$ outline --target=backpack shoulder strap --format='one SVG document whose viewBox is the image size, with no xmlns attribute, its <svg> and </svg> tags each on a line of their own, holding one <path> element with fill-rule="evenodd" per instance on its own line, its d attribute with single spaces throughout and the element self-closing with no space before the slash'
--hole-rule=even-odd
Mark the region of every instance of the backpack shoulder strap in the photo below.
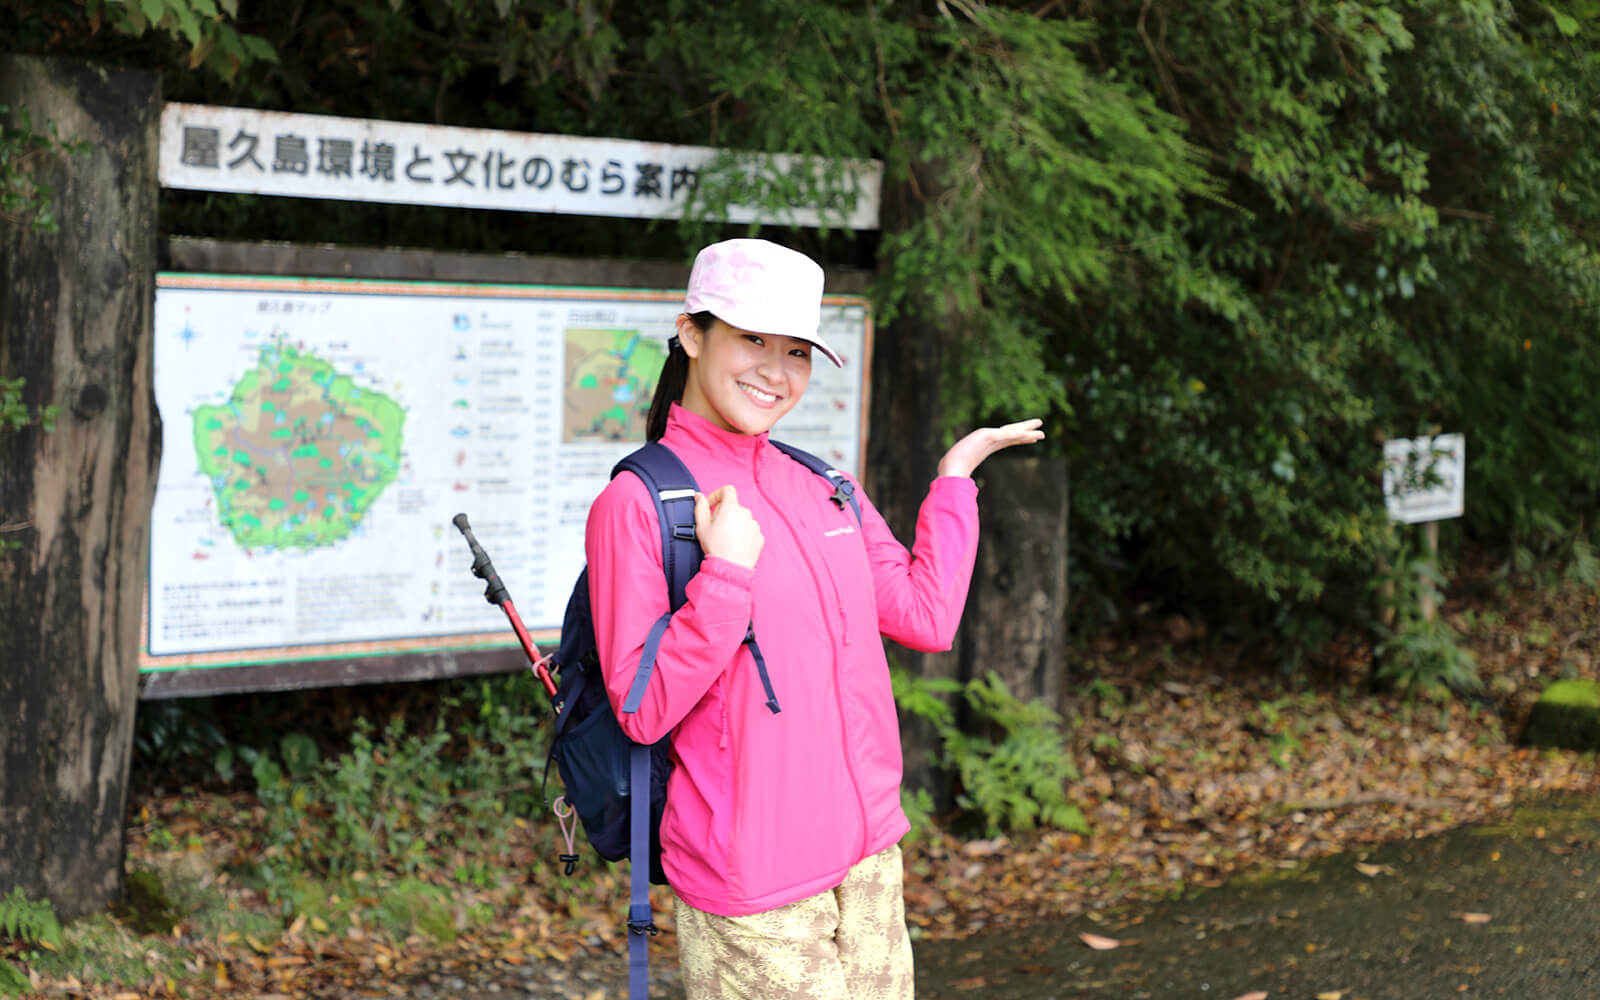
<svg viewBox="0 0 1600 1000">
<path fill-rule="evenodd" d="M 690 471 L 666 445 L 654 440 L 628 455 L 612 469 L 612 477 L 625 470 L 633 473 L 643 482 L 654 503 L 661 532 L 663 565 L 669 592 L 669 609 L 652 626 L 643 649 L 639 667 L 622 709 L 626 714 L 639 711 L 660 643 L 674 612 L 685 603 L 687 584 L 697 571 L 703 555 L 695 531 L 694 497 L 699 488 Z M 655 933 L 648 888 L 651 808 L 650 795 L 632 794 L 629 803 L 630 856 L 630 902 L 627 925 L 629 932 L 629 995 L 632 1000 L 644 1000 L 648 994 L 647 936 Z M 635 744 L 629 750 L 630 787 L 635 790 L 651 788 L 652 747 Z"/>
<path fill-rule="evenodd" d="M 698 569 L 702 556 L 695 529 L 694 496 L 698 487 L 692 475 L 679 458 L 663 443 L 656 441 L 647 444 L 625 457 L 612 471 L 612 477 L 623 471 L 631 472 L 641 479 L 655 504 L 661 533 L 663 566 L 668 586 L 669 608 L 653 625 L 647 636 L 639 667 L 622 708 L 623 713 L 638 712 L 654 666 L 656 653 L 674 612 L 686 602 L 686 586 Z"/>
<path fill-rule="evenodd" d="M 631 471 L 644 483 L 656 507 L 662 538 L 663 565 L 668 582 L 670 609 L 675 610 L 684 603 L 688 581 L 694 576 L 701 560 L 701 551 L 695 531 L 694 496 L 698 486 L 692 474 L 670 448 L 658 441 L 648 443 L 622 459 L 612 470 L 612 478 L 622 471 Z"/>
<path fill-rule="evenodd" d="M 859 499 L 855 496 L 855 487 L 852 481 L 840 470 L 817 456 L 792 445 L 769 438 L 770 443 L 793 459 L 830 483 L 835 490 L 830 498 L 841 510 L 848 504 L 854 513 L 859 525 L 861 521 L 861 512 Z"/>
</svg>

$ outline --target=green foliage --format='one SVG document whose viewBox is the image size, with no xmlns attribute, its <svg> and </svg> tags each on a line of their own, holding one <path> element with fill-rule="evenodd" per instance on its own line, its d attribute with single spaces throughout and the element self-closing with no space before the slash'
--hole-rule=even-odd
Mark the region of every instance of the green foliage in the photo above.
<svg viewBox="0 0 1600 1000">
<path fill-rule="evenodd" d="M 1038 698 L 1025 703 L 1015 698 L 997 675 L 990 673 L 983 679 L 975 679 L 966 686 L 964 697 L 985 727 L 998 727 L 1002 735 L 997 740 L 957 730 L 946 731 L 946 762 L 956 768 L 961 784 L 956 803 L 982 817 L 991 835 L 1005 829 L 1030 829 L 1037 825 L 1086 833 L 1089 829 L 1079 810 L 1066 799 L 1065 784 L 1079 776 L 1064 746 L 1060 716 Z"/>
<path fill-rule="evenodd" d="M 1376 485 L 1380 439 L 1449 427 L 1474 441 L 1472 528 L 1557 539 L 1596 502 L 1600 415 L 1591 392 L 1600 357 L 1585 338 L 1600 309 L 1600 262 L 1586 241 L 1595 170 L 1574 152 L 1600 136 L 1584 102 L 1593 55 L 1555 42 L 1593 21 L 1588 9 L 1530 18 L 1492 0 L 1376 2 L 1246 0 L 1225 12 L 1167 1 L 1094 11 L 1094 22 L 995 5 L 941 4 L 938 17 L 855 5 L 800 4 L 777 45 L 761 5 L 667 23 L 652 44 L 703 39 L 702 89 L 743 112 L 717 128 L 733 145 L 833 157 L 881 155 L 894 196 L 915 205 L 878 243 L 880 318 L 890 321 L 907 309 L 960 328 L 941 363 L 951 422 L 1049 410 L 1074 465 L 1074 582 L 1081 625 L 1095 627 L 1138 589 L 1308 645 L 1359 619 L 1350 610 L 1386 545 L 1386 517 Z M 1543 356 L 1528 346 L 1529 318 L 1538 316 Z"/>
<path fill-rule="evenodd" d="M 204 68 L 224 79 L 231 79 L 244 67 L 254 62 L 277 63 L 278 55 L 272 45 L 260 36 L 239 33 L 233 22 L 239 17 L 238 0 L 81 0 L 91 25 L 106 23 L 119 33 L 137 38 L 153 30 L 189 47 L 183 61 L 188 69 Z"/>
<path fill-rule="evenodd" d="M 269 894 L 285 906 L 292 902 L 304 873 L 339 878 L 382 874 L 403 877 L 426 873 L 483 879 L 503 877 L 487 867 L 474 871 L 468 859 L 505 871 L 511 831 L 538 808 L 538 778 L 544 765 L 545 735 L 535 699 L 543 696 L 529 676 L 482 680 L 468 696 L 448 695 L 431 729 L 410 732 L 403 718 L 394 716 L 376 737 L 369 722 L 358 718 L 348 751 L 324 759 L 315 742 L 303 733 L 285 733 L 275 754 L 240 747 L 240 756 L 250 767 L 267 814 L 267 844 L 259 866 Z"/>
<path fill-rule="evenodd" d="M 1020 702 L 994 672 L 964 684 L 947 679 L 915 677 L 899 669 L 891 674 L 896 701 L 901 709 L 933 723 L 942 743 L 936 763 L 954 770 L 959 779 L 958 806 L 993 835 L 1005 829 L 1026 830 L 1039 825 L 1087 833 L 1088 827 L 1080 811 L 1066 799 L 1066 784 L 1079 777 L 1065 746 L 1061 716 L 1039 699 Z M 955 710 L 939 696 L 960 691 L 975 721 L 965 730 L 957 724 Z M 927 820 L 933 804 L 924 792 L 921 798 L 911 797 L 907 811 L 915 826 Z"/>
<path fill-rule="evenodd" d="M 0 435 L 21 430 L 36 423 L 46 432 L 53 431 L 59 408 L 52 403 L 30 410 L 23 398 L 25 381 L 21 378 L 8 379 L 0 375 Z M 28 521 L 14 522 L 0 522 L 0 552 L 17 548 L 21 543 L 5 536 L 24 530 L 30 526 Z"/>
<path fill-rule="evenodd" d="M 910 827 L 904 841 L 907 846 L 919 842 L 934 824 L 934 815 L 935 804 L 929 791 L 923 787 L 914 790 L 902 787 L 901 792 L 901 800 L 902 810 L 908 818 Z"/>
<path fill-rule="evenodd" d="M 59 947 L 61 943 L 61 929 L 51 905 L 46 900 L 29 901 L 20 887 L 15 887 L 9 896 L 0 896 L 0 937 L 24 944 L 41 944 L 51 947 Z"/>
<path fill-rule="evenodd" d="M 38 177 L 38 169 L 47 160 L 62 156 L 88 156 L 89 144 L 81 140 L 63 140 L 53 122 L 47 122 L 43 131 L 35 131 L 28 109 L 0 105 L 0 222 L 30 226 L 35 232 L 54 233 L 59 229 L 54 214 L 53 189 Z M 0 415 L 0 419 L 8 421 L 13 417 L 9 412 Z"/>
<path fill-rule="evenodd" d="M 389 930 L 396 940 L 402 940 L 419 932 L 439 943 L 448 944 L 456 939 L 453 899 L 445 889 L 415 878 L 404 878 L 385 888 L 378 904 L 377 912 L 380 923 Z"/>
<path fill-rule="evenodd" d="M 1450 692 L 1466 693 L 1482 687 L 1475 656 L 1461 644 L 1455 628 L 1441 613 L 1425 620 L 1420 610 L 1425 599 L 1436 609 L 1441 606 L 1444 580 L 1434 557 L 1406 558 L 1403 549 L 1394 570 L 1378 579 L 1387 595 L 1386 603 L 1394 618 L 1389 626 L 1380 626 L 1380 641 L 1375 652 L 1378 662 L 1377 678 L 1406 693 L 1440 696 Z"/>
<path fill-rule="evenodd" d="M 25 963 L 28 971 L 57 984 L 70 978 L 78 982 L 84 995 L 110 995 L 140 984 L 162 983 L 171 976 L 180 979 L 193 970 L 194 952 L 169 934 L 179 918 L 199 936 L 212 937 L 226 933 L 244 933 L 267 939 L 270 928 L 281 928 L 281 919 L 265 918 L 229 899 L 210 874 L 203 876 L 191 866 L 181 863 L 159 873 L 141 869 L 130 872 L 129 897 L 112 909 L 77 918 L 62 929 L 55 945 L 40 941 L 37 947 L 14 950 L 12 955 Z M 0 961 L 0 996 L 6 996 L 8 976 Z M 20 990 L 24 995 L 39 996 L 30 986 Z"/>
<path fill-rule="evenodd" d="M 209 703 L 196 699 L 140 701 L 136 708 L 134 742 L 136 769 L 170 770 L 177 764 L 189 757 L 209 757 L 214 754 L 228 754 L 231 761 L 232 749 L 214 717 L 207 711 Z"/>
<path fill-rule="evenodd" d="M 0 959 L 0 996 L 21 996 L 31 989 L 31 982 L 24 972 L 7 960 Z"/>
<path fill-rule="evenodd" d="M 167 935 L 183 918 L 170 899 L 160 875 L 150 869 L 128 872 L 123 899 L 117 909 L 118 915 L 129 928 L 140 934 Z"/>
</svg>

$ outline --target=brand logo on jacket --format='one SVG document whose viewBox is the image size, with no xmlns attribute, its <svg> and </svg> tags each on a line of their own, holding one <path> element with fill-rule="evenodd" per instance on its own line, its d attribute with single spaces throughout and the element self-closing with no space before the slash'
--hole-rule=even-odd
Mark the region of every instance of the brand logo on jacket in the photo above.
<svg viewBox="0 0 1600 1000">
<path fill-rule="evenodd" d="M 845 526 L 829 530 L 824 533 L 825 537 L 832 537 L 855 533 L 855 526 Z"/>
</svg>

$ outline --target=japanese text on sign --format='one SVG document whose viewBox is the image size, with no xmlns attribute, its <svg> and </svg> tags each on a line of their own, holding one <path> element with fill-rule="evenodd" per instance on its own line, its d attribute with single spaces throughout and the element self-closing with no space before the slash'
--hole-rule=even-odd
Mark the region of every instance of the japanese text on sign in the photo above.
<svg viewBox="0 0 1600 1000">
<path fill-rule="evenodd" d="M 507 132 L 176 103 L 168 103 L 163 112 L 160 143 L 160 180 L 166 187 L 286 196 L 641 218 L 681 217 L 701 173 L 720 153 L 712 148 L 598 138 Z M 855 193 L 834 206 L 796 205 L 781 211 L 736 205 L 728 207 L 727 220 L 816 225 L 823 221 L 859 229 L 876 229 L 882 164 L 866 160 L 845 162 L 845 186 Z M 822 161 L 779 154 L 758 158 L 763 168 L 783 173 L 823 169 Z"/>
</svg>

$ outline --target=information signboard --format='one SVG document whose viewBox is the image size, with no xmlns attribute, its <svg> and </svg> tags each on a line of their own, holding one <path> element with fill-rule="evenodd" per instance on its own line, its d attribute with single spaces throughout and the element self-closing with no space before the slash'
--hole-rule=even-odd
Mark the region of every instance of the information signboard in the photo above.
<svg viewBox="0 0 1600 1000">
<path fill-rule="evenodd" d="M 1465 451 L 1464 434 L 1446 434 L 1437 436 L 1385 441 L 1384 449 L 1383 491 L 1391 520 L 1407 523 L 1419 523 L 1459 517 L 1464 513 Z"/>
<path fill-rule="evenodd" d="M 673 291 L 166 274 L 157 277 L 155 383 L 163 424 L 163 451 L 154 511 L 140 670 L 151 673 L 515 647 L 500 611 L 486 603 L 451 517 L 466 512 L 537 640 L 555 637 L 572 581 L 582 567 L 585 513 L 617 460 L 644 440 L 644 420 L 684 293 Z M 867 299 L 827 296 L 822 334 L 847 360 L 847 368 L 817 364 L 807 394 L 773 433 L 859 475 L 864 451 L 872 325 Z"/>
</svg>

